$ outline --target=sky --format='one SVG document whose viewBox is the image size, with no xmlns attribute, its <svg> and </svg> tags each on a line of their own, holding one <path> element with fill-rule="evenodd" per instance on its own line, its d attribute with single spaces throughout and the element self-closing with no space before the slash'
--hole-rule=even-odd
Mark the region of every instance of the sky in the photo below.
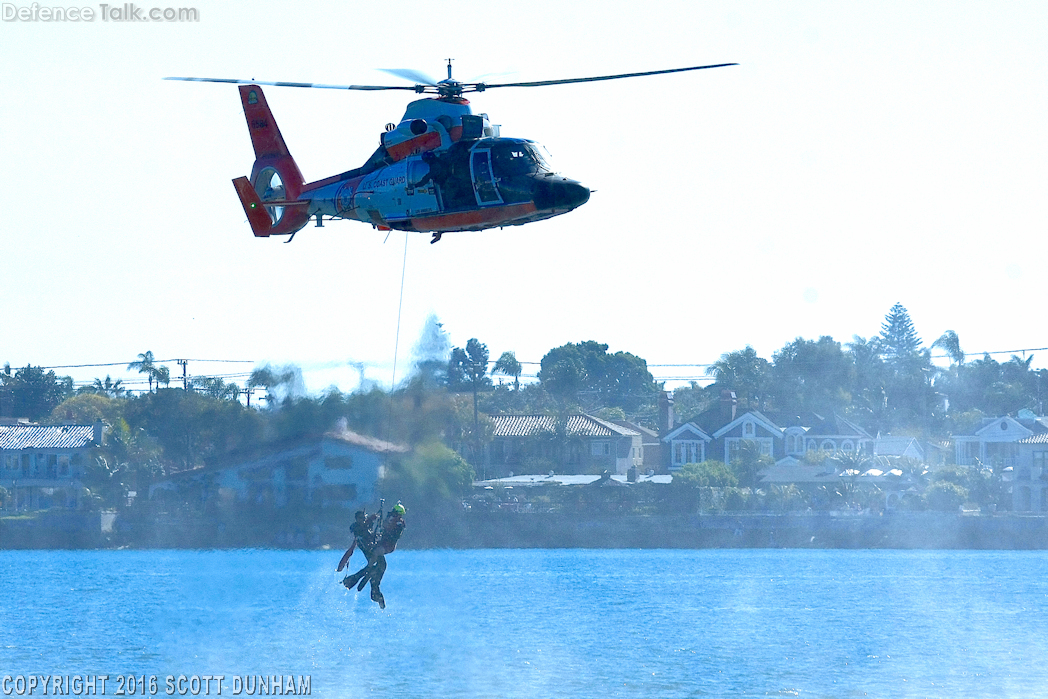
<svg viewBox="0 0 1048 699">
<path fill-rule="evenodd" d="M 875 336 L 892 305 L 901 301 L 926 345 L 953 329 L 968 353 L 1035 350 L 1034 368 L 1048 366 L 1048 329 L 1037 314 L 1043 300 L 1048 174 L 1048 4 L 1042 2 L 601 2 L 462 2 L 198 2 L 196 23 L 0 21 L 0 207 L 1 363 L 44 365 L 84 383 L 107 374 L 133 384 L 125 365 L 149 349 L 159 359 L 187 358 L 190 375 L 221 375 L 238 382 L 255 366 L 292 363 L 302 367 L 308 392 L 356 387 L 359 362 L 372 380 L 403 379 L 427 318 L 436 315 L 456 347 L 478 337 L 495 357 L 512 350 L 532 375 L 549 348 L 591 339 L 645 358 L 657 380 L 703 379 L 705 365 L 750 344 L 765 359 L 795 338 Z M 568 214 L 521 227 L 452 234 L 432 246 L 427 235 L 377 231 L 359 221 L 304 228 L 294 239 L 254 239 L 230 181 L 250 172 L 253 156 L 235 86 L 164 81 L 167 75 L 350 84 L 408 84 L 377 69 L 410 68 L 443 78 L 448 57 L 459 80 L 531 81 L 735 62 L 731 68 L 585 84 L 494 90 L 469 96 L 475 113 L 486 112 L 506 136 L 535 139 L 549 149 L 555 169 L 595 190 L 588 204 Z M 385 123 L 399 121 L 412 92 L 357 92 L 269 87 L 264 90 L 284 138 L 308 182 L 359 166 L 374 151 Z"/>
</svg>

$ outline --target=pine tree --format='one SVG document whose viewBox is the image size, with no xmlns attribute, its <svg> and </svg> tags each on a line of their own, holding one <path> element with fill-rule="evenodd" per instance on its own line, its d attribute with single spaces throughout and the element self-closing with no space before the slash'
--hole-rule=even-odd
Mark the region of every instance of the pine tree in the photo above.
<svg viewBox="0 0 1048 699">
<path fill-rule="evenodd" d="M 917 333 L 906 309 L 901 303 L 896 303 L 890 310 L 883 323 L 880 337 L 884 356 L 889 360 L 911 357 L 919 351 L 922 342 Z"/>
</svg>

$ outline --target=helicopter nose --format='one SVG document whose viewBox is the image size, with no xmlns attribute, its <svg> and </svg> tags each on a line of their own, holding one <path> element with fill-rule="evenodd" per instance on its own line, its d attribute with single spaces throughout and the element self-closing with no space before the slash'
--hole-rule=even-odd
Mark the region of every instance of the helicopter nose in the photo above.
<svg viewBox="0 0 1048 699">
<path fill-rule="evenodd" d="M 576 181 L 560 178 L 561 179 L 541 181 L 537 183 L 534 193 L 534 200 L 537 208 L 541 210 L 561 209 L 566 210 L 577 208 L 588 201 L 590 194 L 590 190 Z"/>
</svg>

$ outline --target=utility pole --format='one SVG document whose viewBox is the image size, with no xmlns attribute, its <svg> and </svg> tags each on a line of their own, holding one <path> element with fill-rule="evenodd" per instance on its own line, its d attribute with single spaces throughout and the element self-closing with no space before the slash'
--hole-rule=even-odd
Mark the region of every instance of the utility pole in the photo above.
<svg viewBox="0 0 1048 699">
<path fill-rule="evenodd" d="M 188 385 L 187 368 L 188 360 L 184 359 L 177 359 L 176 363 L 182 367 L 183 375 L 183 382 L 184 390 L 188 392 Z"/>
<path fill-rule="evenodd" d="M 259 391 L 264 389 L 258 387 L 246 387 L 248 388 L 242 389 L 242 393 L 246 393 L 247 407 L 250 408 L 251 404 L 251 396 L 254 392 Z"/>
</svg>

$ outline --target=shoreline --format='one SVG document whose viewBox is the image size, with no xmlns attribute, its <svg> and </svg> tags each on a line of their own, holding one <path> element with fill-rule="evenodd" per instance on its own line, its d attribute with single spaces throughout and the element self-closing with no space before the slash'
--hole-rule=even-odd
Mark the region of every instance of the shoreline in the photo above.
<svg viewBox="0 0 1048 699">
<path fill-rule="evenodd" d="M 1048 550 L 1048 517 L 1041 515 L 898 512 L 863 514 L 821 512 L 803 513 L 734 513 L 659 515 L 591 514 L 584 517 L 553 513 L 470 512 L 448 516 L 423 516 L 410 521 L 400 549 L 521 549 L 532 548 L 643 549 L 778 548 L 865 549 Z M 325 521 L 269 520 L 248 522 L 226 517 L 189 517 L 117 518 L 111 532 L 102 533 L 98 513 L 63 513 L 45 518 L 3 518 L 0 522 L 0 550 L 35 549 L 340 549 L 349 545 L 348 523 L 328 517 Z"/>
</svg>

